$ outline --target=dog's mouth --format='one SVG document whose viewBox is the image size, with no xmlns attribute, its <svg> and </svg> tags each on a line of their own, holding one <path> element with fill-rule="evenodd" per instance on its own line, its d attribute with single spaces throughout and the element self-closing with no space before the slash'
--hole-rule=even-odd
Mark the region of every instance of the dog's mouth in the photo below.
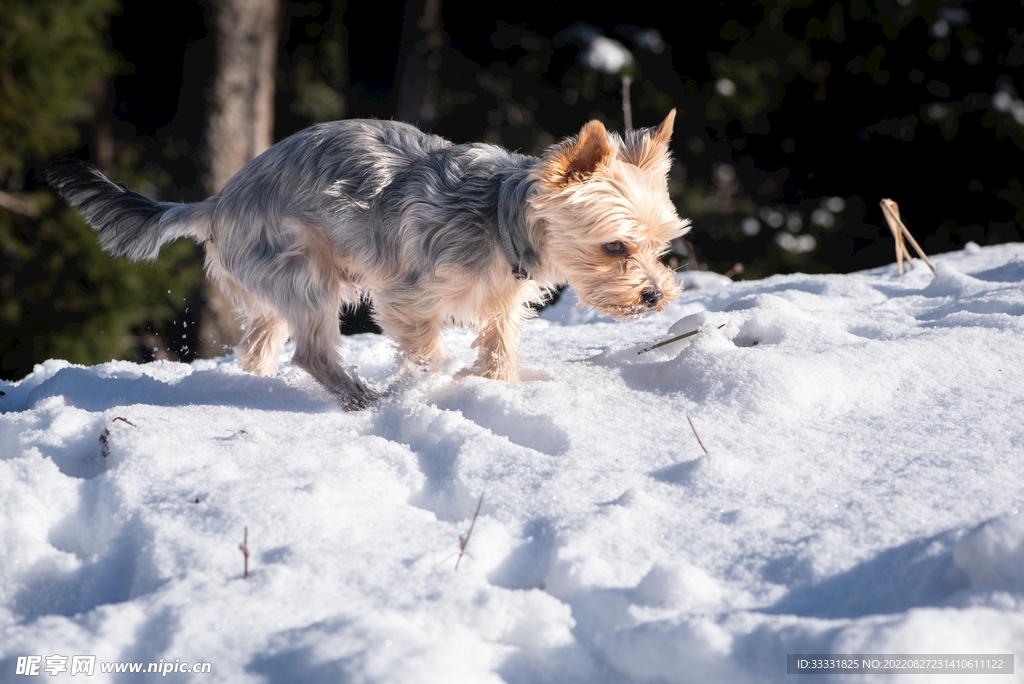
<svg viewBox="0 0 1024 684">
<path fill-rule="evenodd" d="M 633 284 L 629 287 L 588 287 L 576 289 L 580 304 L 585 307 L 591 307 L 599 313 L 620 321 L 634 320 L 648 313 L 662 311 L 668 304 L 676 299 L 679 293 L 674 280 L 659 280 L 651 279 L 643 283 Z"/>
<path fill-rule="evenodd" d="M 652 306 L 642 301 L 638 301 L 627 305 L 614 304 L 606 302 L 597 302 L 589 301 L 585 298 L 581 298 L 581 304 L 592 307 L 601 314 L 622 322 L 632 321 L 638 319 L 647 313 L 660 312 L 667 302 L 662 300 Z"/>
</svg>

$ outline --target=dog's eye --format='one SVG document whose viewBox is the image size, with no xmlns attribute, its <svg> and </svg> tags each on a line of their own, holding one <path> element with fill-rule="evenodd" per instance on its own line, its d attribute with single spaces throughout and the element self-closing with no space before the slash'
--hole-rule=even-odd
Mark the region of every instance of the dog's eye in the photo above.
<svg viewBox="0 0 1024 684">
<path fill-rule="evenodd" d="M 625 245 L 620 242 L 612 242 L 610 243 L 606 243 L 603 247 L 606 254 L 610 256 L 625 256 L 627 252 Z"/>
</svg>

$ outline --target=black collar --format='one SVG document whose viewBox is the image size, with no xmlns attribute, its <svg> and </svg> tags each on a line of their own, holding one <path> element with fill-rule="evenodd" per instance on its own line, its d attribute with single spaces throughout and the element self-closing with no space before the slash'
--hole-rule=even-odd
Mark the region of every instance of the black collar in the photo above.
<svg viewBox="0 0 1024 684">
<path fill-rule="evenodd" d="M 518 280 L 533 279 L 526 267 L 535 262 L 536 256 L 528 243 L 523 229 L 525 208 L 531 183 L 517 182 L 510 178 L 504 178 L 501 183 L 498 192 L 497 223 L 501 246 L 505 256 L 512 268 L 512 275 Z M 518 242 L 522 249 L 517 249 L 517 241 L 513 239 L 512 232 L 513 228 L 519 228 Z"/>
<path fill-rule="evenodd" d="M 531 279 L 529 275 L 524 269 L 522 265 L 522 258 L 516 251 L 512 241 L 509 227 L 499 210 L 498 223 L 501 245 L 506 258 L 512 267 L 512 274 L 518 280 L 524 280 Z"/>
</svg>

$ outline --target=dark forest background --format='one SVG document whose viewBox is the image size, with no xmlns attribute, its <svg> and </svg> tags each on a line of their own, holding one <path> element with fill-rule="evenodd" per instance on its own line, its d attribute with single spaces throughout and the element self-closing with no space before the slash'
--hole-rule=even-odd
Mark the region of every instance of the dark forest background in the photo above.
<svg viewBox="0 0 1024 684">
<path fill-rule="evenodd" d="M 892 262 L 892 240 L 877 206 L 882 196 L 896 199 L 908 226 L 929 253 L 1024 239 L 1024 102 L 1018 89 L 1024 56 L 1024 8 L 1019 0 L 991 3 L 963 0 L 730 1 L 677 4 L 630 2 L 602 10 L 595 2 L 457 3 L 446 0 L 315 2 L 250 1 L 267 11 L 273 58 L 266 69 L 272 93 L 272 139 L 280 139 L 315 122 L 346 117 L 401 118 L 458 142 L 484 140 L 532 154 L 596 117 L 618 131 L 623 128 L 623 77 L 628 78 L 633 125 L 653 125 L 678 108 L 670 189 L 682 215 L 693 218 L 692 253 L 679 243 L 669 258 L 682 268 L 709 268 L 743 279 L 790 272 L 849 272 Z M 2 0 L 0 18 L 0 378 L 20 378 L 47 357 L 92 364 L 115 357 L 140 360 L 222 354 L 229 334 L 204 333 L 204 315 L 217 308 L 202 283 L 201 250 L 185 240 L 168 246 L 154 265 L 107 258 L 77 214 L 56 200 L 43 181 L 47 161 L 66 155 L 87 159 L 120 182 L 161 201 L 197 201 L 216 189 L 218 154 L 216 74 L 224 72 L 229 10 L 250 16 L 246 0 L 156 2 L 145 0 Z M 373 329 L 364 310 L 345 315 L 345 332 Z M 600 61 L 608 53 L 622 57 L 618 65 Z"/>
</svg>

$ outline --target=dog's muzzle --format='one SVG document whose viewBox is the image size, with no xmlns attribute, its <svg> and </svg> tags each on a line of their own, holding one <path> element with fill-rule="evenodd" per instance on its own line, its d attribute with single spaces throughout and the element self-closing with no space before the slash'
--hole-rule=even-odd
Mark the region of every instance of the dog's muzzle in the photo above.
<svg viewBox="0 0 1024 684">
<path fill-rule="evenodd" d="M 663 298 L 663 292 L 659 287 L 655 286 L 641 291 L 640 296 L 642 303 L 649 308 L 655 308 Z"/>
</svg>

